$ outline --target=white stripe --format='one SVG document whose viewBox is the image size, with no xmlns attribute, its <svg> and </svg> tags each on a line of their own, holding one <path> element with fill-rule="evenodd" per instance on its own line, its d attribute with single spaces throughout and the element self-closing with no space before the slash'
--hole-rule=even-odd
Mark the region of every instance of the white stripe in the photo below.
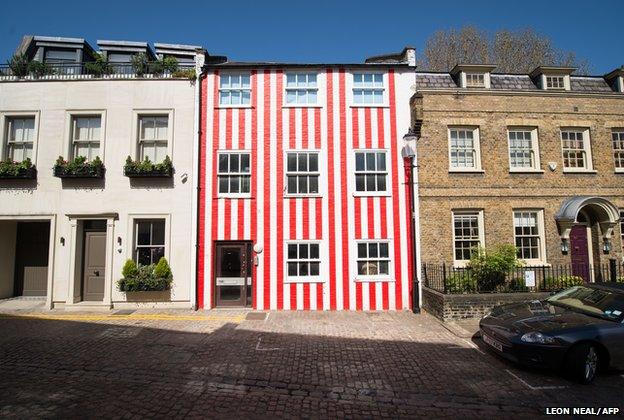
<svg viewBox="0 0 624 420">
<path fill-rule="evenodd" d="M 238 225 L 239 221 L 238 220 L 238 208 L 241 204 L 241 200 L 235 199 L 230 200 L 231 213 L 230 218 L 231 220 L 229 228 L 230 230 L 230 238 L 233 240 L 238 240 Z"/>
<path fill-rule="evenodd" d="M 349 276 L 349 306 L 351 310 L 356 310 L 356 297 L 355 276 L 356 270 L 354 266 L 355 260 L 354 256 L 356 251 L 355 242 L 355 223 L 353 215 L 348 214 L 352 212 L 354 208 L 353 185 L 354 185 L 353 178 L 354 171 L 353 158 L 353 128 L 352 113 L 345 109 L 346 123 L 346 157 L 346 181 L 347 185 L 343 187 L 341 194 L 346 194 L 347 198 L 347 212 L 346 219 L 348 230 L 348 236 L 347 238 L 349 250 L 349 261 L 345 261 Z M 351 81 L 347 74 L 345 77 L 345 95 L 351 91 Z"/>
<path fill-rule="evenodd" d="M 302 310 L 304 309 L 304 305 L 303 303 L 304 299 L 304 295 L 303 290 L 304 286 L 303 283 L 299 283 L 297 284 L 296 285 L 296 309 L 298 310 Z"/>
<path fill-rule="evenodd" d="M 330 280 L 330 264 L 329 241 L 330 224 L 328 187 L 329 183 L 328 170 L 328 135 L 327 124 L 328 126 L 327 112 L 321 112 L 320 124 L 321 126 L 320 147 L 321 151 L 319 155 L 320 159 L 319 163 L 321 172 L 323 200 L 321 202 L 321 207 L 322 229 L 321 236 L 323 239 L 323 246 L 321 248 L 322 261 L 325 262 L 321 264 L 323 277 L 326 286 L 321 289 L 323 296 L 323 310 L 330 310 L 330 304 L 329 288 Z M 328 73 L 322 73 L 319 77 L 319 86 L 326 86 Z M 331 277 L 335 274 L 331 272 Z M 331 218 L 333 221 L 333 214 Z"/>
<path fill-rule="evenodd" d="M 256 203 L 257 237 L 256 242 L 264 246 L 264 181 L 265 177 L 264 158 L 264 100 L 264 72 L 259 71 L 256 76 L 257 78 L 257 110 L 256 114 L 257 118 L 257 154 L 256 156 L 257 160 L 258 172 L 254 174 L 257 181 L 257 190 L 255 195 Z M 264 256 L 264 252 L 258 255 L 260 262 L 257 268 L 256 291 L 256 299 L 257 307 L 260 311 L 264 309 L 264 269 L 267 262 Z"/>
<path fill-rule="evenodd" d="M 362 282 L 362 309 L 366 311 L 370 310 L 370 283 L 368 282 Z"/>
<path fill-rule="evenodd" d="M 291 224 L 293 221 L 290 212 L 290 207 L 288 204 L 289 200 L 284 200 L 284 209 L 283 216 L 282 227 L 284 234 L 284 242 L 294 239 L 290 236 Z M 290 284 L 284 283 L 283 288 L 283 295 L 284 309 L 286 310 L 290 309 Z M 286 243 L 282 244 L 284 252 L 284 259 L 286 262 L 287 256 L 287 248 Z M 286 278 L 287 268 L 285 262 L 284 265 L 284 275 Z"/>
<path fill-rule="evenodd" d="M 204 218 L 205 222 L 204 241 L 204 303 L 204 307 L 207 309 L 214 305 L 209 304 L 212 294 L 212 279 L 211 275 L 212 263 L 212 248 L 211 237 L 212 227 L 211 212 L 213 196 L 212 186 L 214 173 L 212 169 L 214 156 L 213 151 L 213 134 L 214 130 L 213 123 L 214 103 L 213 97 L 214 93 L 214 75 L 210 74 L 207 78 L 206 83 L 207 88 L 206 97 L 206 141 L 205 153 L 206 157 L 205 168 L 205 207 Z"/>
<path fill-rule="evenodd" d="M 371 122 L 371 142 L 372 148 L 376 149 L 379 148 L 378 124 L 377 120 L 378 110 L 378 109 L 374 108 L 370 110 Z"/>
<path fill-rule="evenodd" d="M 336 273 L 334 273 L 336 285 L 336 306 L 337 310 L 345 309 L 343 302 L 343 276 L 342 265 L 343 257 L 342 253 L 341 198 L 342 189 L 340 175 L 341 177 L 341 159 L 340 152 L 341 148 L 340 135 L 340 119 L 339 72 L 335 71 L 332 75 L 335 88 L 332 92 L 327 92 L 334 95 L 333 104 L 333 131 L 334 137 L 333 141 L 335 153 L 334 154 L 334 191 L 335 197 L 333 218 L 335 222 L 335 236 L 336 242 L 335 246 L 336 252 Z"/>
<path fill-rule="evenodd" d="M 296 108 L 294 118 L 294 127 L 290 128 L 295 131 L 293 132 L 295 141 L 295 149 L 300 150 L 302 149 L 302 109 L 300 108 Z M 292 134 L 288 139 L 288 145 L 290 142 L 290 138 L 292 138 Z"/>
<path fill-rule="evenodd" d="M 382 299 L 383 301 L 383 296 L 382 291 L 383 293 L 382 287 L 383 289 L 383 283 L 379 282 L 376 282 L 376 291 L 375 289 L 376 295 L 376 310 L 382 310 L 383 308 L 383 304 Z"/>
<path fill-rule="evenodd" d="M 277 264 L 277 237 L 276 233 L 278 220 L 276 216 L 277 190 L 277 182 L 276 178 L 277 168 L 276 164 L 277 159 L 282 157 L 276 156 L 277 135 L 276 90 L 276 74 L 271 72 L 269 85 L 270 89 L 270 104 L 272 111 L 270 114 L 270 163 L 269 179 L 270 185 L 270 202 L 271 210 L 269 232 L 270 230 L 271 256 L 270 284 L 272 292 L 270 295 L 270 309 L 277 309 L 277 274 L 276 270 Z"/>
<path fill-rule="evenodd" d="M 296 239 L 308 239 L 303 237 L 303 200 L 308 200 L 304 198 L 305 199 L 295 199 L 295 215 L 292 216 L 296 224 L 296 232 L 295 230 Z"/>
<path fill-rule="evenodd" d="M 323 309 L 317 307 L 317 286 L 321 287 L 316 283 L 312 283 L 311 285 L 310 283 L 310 295 L 309 297 L 310 301 L 309 305 L 311 311 L 312 310 Z"/>
<path fill-rule="evenodd" d="M 360 199 L 360 219 L 361 239 L 371 239 L 368 236 L 368 207 L 367 205 L 370 198 L 364 197 Z M 355 221 L 356 224 L 359 221 Z"/>
</svg>

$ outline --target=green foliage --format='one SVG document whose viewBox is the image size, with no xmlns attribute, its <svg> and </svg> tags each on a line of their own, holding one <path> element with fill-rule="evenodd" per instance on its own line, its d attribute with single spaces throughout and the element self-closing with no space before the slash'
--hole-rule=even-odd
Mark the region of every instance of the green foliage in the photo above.
<svg viewBox="0 0 624 420">
<path fill-rule="evenodd" d="M 190 80 L 190 81 L 194 81 L 198 78 L 194 69 L 188 69 L 186 70 L 181 70 L 173 71 L 171 74 L 172 77 L 177 78 L 186 78 Z"/>
<path fill-rule="evenodd" d="M 504 244 L 506 245 L 500 245 L 490 249 L 486 249 L 481 247 L 476 248 L 467 267 L 472 270 L 472 275 L 476 280 L 478 291 L 494 291 L 499 287 L 505 283 L 506 275 L 512 270 L 522 266 L 522 262 L 517 257 L 517 249 L 512 245 Z"/>
<path fill-rule="evenodd" d="M 131 61 L 132 65 L 134 71 L 137 76 L 141 76 L 149 72 L 149 63 L 147 55 L 144 53 L 138 53 L 133 56 Z"/>
<path fill-rule="evenodd" d="M 550 276 L 545 278 L 545 290 L 553 291 L 556 290 L 560 290 L 577 285 L 581 285 L 585 283 L 582 277 L 578 276 L 568 275 L 555 276 L 557 277 Z"/>
<path fill-rule="evenodd" d="M 93 52 L 94 61 L 85 63 L 85 69 L 87 74 L 91 74 L 99 77 L 105 74 L 113 74 L 114 70 L 102 53 Z"/>
<path fill-rule="evenodd" d="M 28 158 L 21 162 L 15 162 L 11 160 L 0 161 L 0 178 L 21 177 L 25 176 L 33 167 L 31 160 Z"/>
<path fill-rule="evenodd" d="M 169 290 L 173 281 L 173 277 L 168 262 L 163 256 L 156 265 L 152 264 L 148 265 L 136 265 L 133 260 L 128 260 L 124 265 L 122 272 L 123 278 L 119 279 L 117 283 L 120 291 L 127 292 L 150 291 L 160 291 Z"/>
<path fill-rule="evenodd" d="M 125 263 L 122 269 L 122 275 L 124 278 L 135 277 L 138 273 L 138 269 L 137 265 L 133 259 L 128 259 Z"/>
<path fill-rule="evenodd" d="M 154 164 L 147 157 L 142 161 L 133 161 L 129 155 L 124 166 L 124 172 L 127 176 L 138 175 L 156 175 L 171 176 L 173 169 L 172 161 L 168 155 L 162 162 Z"/>
<path fill-rule="evenodd" d="M 26 54 L 16 54 L 11 57 L 7 64 L 11 70 L 13 75 L 21 78 L 26 76 L 29 72 L 28 67 L 28 59 Z"/>
<path fill-rule="evenodd" d="M 446 279 L 446 292 L 450 294 L 459 294 L 476 293 L 476 282 L 470 275 L 468 271 L 463 272 L 455 273 L 450 274 Z"/>
<path fill-rule="evenodd" d="M 82 156 L 78 156 L 69 162 L 64 160 L 63 156 L 59 156 L 54 165 L 54 175 L 58 177 L 100 177 L 103 175 L 104 165 L 98 155 L 92 161 L 88 162 L 86 157 Z"/>
<path fill-rule="evenodd" d="M 624 283 L 624 277 L 620 277 L 616 279 L 616 282 L 620 283 Z"/>
<path fill-rule="evenodd" d="M 36 60 L 32 60 L 28 65 L 28 72 L 36 77 L 41 77 L 45 75 L 49 75 L 54 73 L 53 69 L 45 63 Z"/>
<path fill-rule="evenodd" d="M 151 72 L 155 74 L 172 73 L 176 72 L 178 69 L 178 62 L 176 58 L 168 56 L 151 63 L 150 64 L 150 68 Z"/>
</svg>

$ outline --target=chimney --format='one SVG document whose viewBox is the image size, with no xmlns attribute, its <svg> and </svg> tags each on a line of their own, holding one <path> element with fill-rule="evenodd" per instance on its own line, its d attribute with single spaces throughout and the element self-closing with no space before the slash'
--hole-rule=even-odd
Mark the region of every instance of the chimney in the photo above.
<svg viewBox="0 0 624 420">
<path fill-rule="evenodd" d="M 412 47 L 408 46 L 404 48 L 403 53 L 403 58 L 406 63 L 411 67 L 415 67 L 416 65 L 416 51 L 414 47 Z"/>
</svg>

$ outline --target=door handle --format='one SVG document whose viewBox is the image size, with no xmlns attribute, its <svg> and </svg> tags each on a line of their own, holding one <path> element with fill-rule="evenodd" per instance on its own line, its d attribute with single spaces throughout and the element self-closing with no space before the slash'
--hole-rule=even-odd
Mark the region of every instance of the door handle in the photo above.
<svg viewBox="0 0 624 420">
<path fill-rule="evenodd" d="M 94 274 L 95 276 L 99 276 L 100 274 L 99 270 L 94 270 Z"/>
</svg>

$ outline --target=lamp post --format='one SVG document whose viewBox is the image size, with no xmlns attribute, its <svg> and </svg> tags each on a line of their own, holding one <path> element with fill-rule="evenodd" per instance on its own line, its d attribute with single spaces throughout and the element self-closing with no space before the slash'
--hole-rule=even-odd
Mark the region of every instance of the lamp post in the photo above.
<svg viewBox="0 0 624 420">
<path fill-rule="evenodd" d="M 411 248 L 413 270 L 412 275 L 412 280 L 413 284 L 412 291 L 412 309 L 414 313 L 420 313 L 420 298 L 418 272 L 419 272 L 416 248 L 416 237 L 415 233 L 416 219 L 416 214 L 414 192 L 414 179 L 413 172 L 416 167 L 414 161 L 416 156 L 415 145 L 418 135 L 411 126 L 407 133 L 403 136 L 404 144 L 402 151 L 402 156 L 406 162 L 404 167 L 408 173 L 409 199 L 410 223 L 410 233 L 412 240 L 412 250 Z"/>
</svg>

